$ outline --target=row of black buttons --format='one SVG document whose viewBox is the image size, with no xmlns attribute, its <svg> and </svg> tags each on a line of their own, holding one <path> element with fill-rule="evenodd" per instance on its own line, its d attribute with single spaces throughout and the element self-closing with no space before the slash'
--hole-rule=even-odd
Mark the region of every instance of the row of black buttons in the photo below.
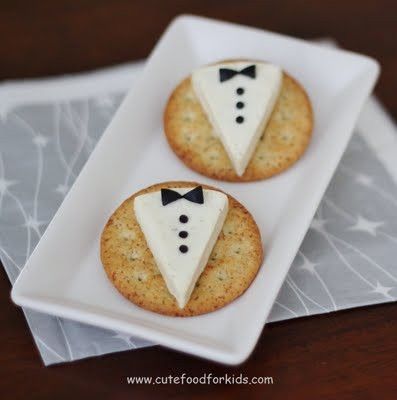
<svg viewBox="0 0 397 400">
<path fill-rule="evenodd" d="M 187 223 L 189 219 L 188 218 L 186 215 L 182 214 L 181 216 L 180 214 L 179 221 L 182 223 Z M 188 246 L 184 245 L 179 246 L 180 253 L 187 253 L 188 251 Z M 180 231 L 179 233 L 179 237 L 184 239 L 188 237 L 188 232 L 186 231 Z"/>
<path fill-rule="evenodd" d="M 236 104 L 236 108 L 239 109 L 245 108 L 243 107 L 245 106 L 244 102 L 240 101 L 239 100 Z M 244 94 L 245 89 L 240 87 L 236 89 L 236 91 L 237 95 L 241 95 Z M 244 117 L 240 115 L 241 116 L 237 116 L 235 120 L 236 120 L 236 122 L 240 124 L 244 122 Z"/>
</svg>

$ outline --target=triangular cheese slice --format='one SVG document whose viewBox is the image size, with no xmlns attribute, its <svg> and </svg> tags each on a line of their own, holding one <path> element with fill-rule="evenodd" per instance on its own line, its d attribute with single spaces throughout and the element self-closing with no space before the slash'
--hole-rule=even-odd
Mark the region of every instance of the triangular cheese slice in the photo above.
<svg viewBox="0 0 397 400">
<path fill-rule="evenodd" d="M 272 112 L 280 92 L 282 79 L 282 71 L 279 67 L 266 63 L 233 62 L 202 67 L 192 73 L 192 82 L 194 90 L 202 105 L 213 128 L 215 135 L 219 137 L 227 153 L 236 172 L 239 176 L 243 175 Z M 255 77 L 237 74 L 221 83 L 219 69 L 224 68 L 240 71 L 255 64 Z"/>
<path fill-rule="evenodd" d="M 196 282 L 206 265 L 209 257 L 220 233 L 228 210 L 228 199 L 226 195 L 218 191 L 210 190 L 203 190 L 204 204 L 197 204 L 182 198 L 164 206 L 162 200 L 160 191 L 144 194 L 135 198 L 134 203 L 134 211 L 138 222 L 159 269 L 171 294 L 175 297 L 180 308 L 184 308 L 190 297 Z M 193 188 L 178 188 L 173 190 L 183 195 Z"/>
</svg>

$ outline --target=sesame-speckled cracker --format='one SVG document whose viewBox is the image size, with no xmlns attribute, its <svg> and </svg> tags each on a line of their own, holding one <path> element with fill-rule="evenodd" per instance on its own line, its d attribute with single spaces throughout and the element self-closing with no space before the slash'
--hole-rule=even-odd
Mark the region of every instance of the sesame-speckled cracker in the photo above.
<svg viewBox="0 0 397 400">
<path fill-rule="evenodd" d="M 221 141 L 213 133 L 213 129 L 193 89 L 190 77 L 182 81 L 176 88 L 168 100 L 164 115 L 164 129 L 169 144 L 178 157 L 189 167 L 197 172 L 214 179 L 240 182 L 266 179 L 287 169 L 299 159 L 306 149 L 310 141 L 313 125 L 313 114 L 309 98 L 302 86 L 290 76 L 284 72 L 280 95 L 267 125 L 252 157 L 243 175 L 239 177 L 235 172 Z"/>
<path fill-rule="evenodd" d="M 134 198 L 139 195 L 160 190 L 162 188 L 183 188 L 199 186 L 192 182 L 168 182 L 154 185 L 138 192 L 123 202 L 110 218 L 103 231 L 101 238 L 101 259 L 108 277 L 121 294 L 140 307 L 162 314 L 172 316 L 193 316 L 211 312 L 224 306 L 236 299 L 248 288 L 255 277 L 262 263 L 263 257 L 263 252 L 260 233 L 254 220 L 245 207 L 229 195 L 229 210 L 222 230 L 211 254 L 207 265 L 197 282 L 190 299 L 184 309 L 179 308 L 174 298 L 169 292 L 162 276 L 147 245 L 145 238 L 136 219 L 133 208 Z M 216 189 L 202 184 L 204 189 Z"/>
</svg>

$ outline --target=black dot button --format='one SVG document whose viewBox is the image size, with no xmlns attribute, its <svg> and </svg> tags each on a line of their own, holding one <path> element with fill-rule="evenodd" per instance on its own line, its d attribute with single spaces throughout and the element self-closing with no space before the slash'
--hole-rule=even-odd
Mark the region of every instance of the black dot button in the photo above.
<svg viewBox="0 0 397 400">
<path fill-rule="evenodd" d="M 236 103 L 236 107 L 237 109 L 241 109 L 244 108 L 244 103 L 240 101 Z"/>
<path fill-rule="evenodd" d="M 180 252 L 183 253 L 187 253 L 188 251 L 188 247 L 185 245 L 181 245 L 179 248 Z"/>
<path fill-rule="evenodd" d="M 240 95 L 244 94 L 244 89 L 240 87 L 238 88 L 237 88 L 236 92 L 239 96 Z"/>
<path fill-rule="evenodd" d="M 188 232 L 186 231 L 180 231 L 179 233 L 179 237 L 182 238 L 183 238 L 183 239 L 188 237 Z"/>
<path fill-rule="evenodd" d="M 236 122 L 240 124 L 243 123 L 244 119 L 242 116 L 238 116 L 236 119 Z"/>
<path fill-rule="evenodd" d="M 179 221 L 182 223 L 187 223 L 188 221 L 188 217 L 186 215 L 182 215 L 179 217 Z"/>
</svg>

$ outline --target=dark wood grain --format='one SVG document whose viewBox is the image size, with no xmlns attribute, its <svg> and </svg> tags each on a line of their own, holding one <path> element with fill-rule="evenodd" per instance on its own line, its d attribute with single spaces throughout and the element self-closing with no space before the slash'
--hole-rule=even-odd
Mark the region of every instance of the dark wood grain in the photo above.
<svg viewBox="0 0 397 400">
<path fill-rule="evenodd" d="M 204 397 L 226 399 L 242 398 L 273 399 L 395 399 L 397 390 L 397 304 L 392 304 L 359 309 L 271 324 L 266 327 L 252 356 L 241 366 L 232 368 L 219 365 L 158 347 L 116 354 L 48 368 L 43 367 L 22 313 L 9 299 L 10 286 L 5 273 L 1 271 L 0 276 L 0 398 L 71 398 L 75 396 L 120 399 L 199 398 Z M 346 48 L 365 53 L 378 59 L 383 69 L 376 91 L 393 115 L 397 117 L 397 73 L 397 3 L 393 1 L 317 1 L 216 1 L 212 0 L 158 1 L 94 1 L 46 0 L 40 2 L 2 1 L 0 9 L 0 80 L 77 72 L 146 57 L 171 18 L 180 13 L 194 13 L 260 27 L 304 38 L 332 37 Z M 167 386 L 127 385 L 125 379 L 128 375 L 164 376 L 184 373 L 198 377 L 205 373 L 257 376 L 274 376 L 274 385 L 236 386 L 228 385 Z"/>
</svg>

